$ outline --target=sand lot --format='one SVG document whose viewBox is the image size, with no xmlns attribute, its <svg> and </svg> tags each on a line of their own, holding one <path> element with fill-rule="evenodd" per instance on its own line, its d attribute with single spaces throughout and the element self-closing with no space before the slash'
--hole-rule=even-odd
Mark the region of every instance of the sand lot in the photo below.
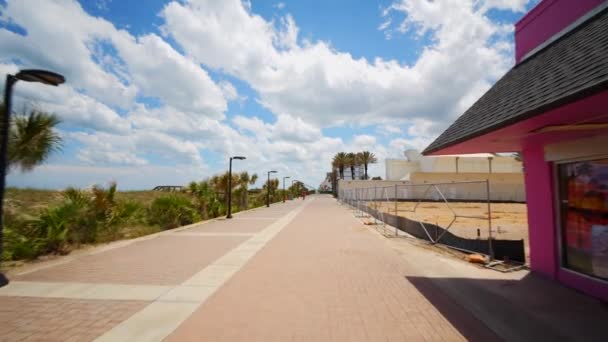
<svg viewBox="0 0 608 342">
<path fill-rule="evenodd" d="M 489 236 L 487 203 L 453 202 L 448 203 L 452 211 L 445 202 L 422 202 L 416 207 L 417 202 L 397 202 L 397 212 L 399 216 L 414 220 L 438 225 L 443 228 L 449 228 L 450 233 L 467 238 L 478 238 L 478 230 L 480 239 L 485 239 Z M 526 258 L 529 257 L 527 210 L 525 203 L 491 203 L 492 219 L 492 236 L 496 239 L 516 240 L 524 239 Z M 395 214 L 395 202 L 367 202 L 371 207 L 391 214 Z M 449 226 L 455 214 L 470 217 L 457 217 L 453 224 Z M 430 232 L 433 237 L 434 232 Z"/>
</svg>

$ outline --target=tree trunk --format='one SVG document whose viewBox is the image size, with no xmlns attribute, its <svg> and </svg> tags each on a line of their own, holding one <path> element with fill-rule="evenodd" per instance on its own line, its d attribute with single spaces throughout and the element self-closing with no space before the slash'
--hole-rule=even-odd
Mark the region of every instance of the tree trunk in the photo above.
<svg viewBox="0 0 608 342">
<path fill-rule="evenodd" d="M 364 163 L 365 179 L 366 181 L 368 178 L 368 164 L 366 163 Z"/>
<path fill-rule="evenodd" d="M 354 166 L 350 166 L 351 174 L 351 179 L 354 180 L 355 180 L 355 175 L 354 168 L 355 170 Z"/>
<path fill-rule="evenodd" d="M 245 188 L 244 193 L 242 199 L 243 199 L 242 204 L 243 204 L 243 208 L 240 210 L 247 210 L 248 208 L 248 192 Z"/>
</svg>

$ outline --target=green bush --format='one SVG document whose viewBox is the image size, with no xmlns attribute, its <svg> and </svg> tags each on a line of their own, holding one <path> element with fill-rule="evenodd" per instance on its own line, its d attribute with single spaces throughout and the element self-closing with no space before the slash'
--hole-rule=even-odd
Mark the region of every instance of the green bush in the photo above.
<svg viewBox="0 0 608 342">
<path fill-rule="evenodd" d="M 68 237 L 70 225 L 70 221 L 73 217 L 68 215 L 72 214 L 71 210 L 65 210 L 66 208 L 71 209 L 71 206 L 63 206 L 48 210 L 38 219 L 32 223 L 33 227 L 36 229 L 41 248 L 38 252 L 43 253 L 57 253 L 64 254 L 68 252 L 67 246 L 68 242 Z"/>
<path fill-rule="evenodd" d="M 62 194 L 61 201 L 52 207 L 42 209 L 37 216 L 31 217 L 24 216 L 19 218 L 7 211 L 5 221 L 6 231 L 3 260 L 32 259 L 40 255 L 49 253 L 64 254 L 69 252 L 70 246 L 85 243 L 105 242 L 122 238 L 134 232 L 128 231 L 127 226 L 139 227 L 137 234 L 142 234 L 145 230 L 140 227 L 146 225 L 146 209 L 138 202 L 126 200 L 115 201 L 116 184 L 112 184 L 106 189 L 96 186 L 90 191 L 85 191 L 73 188 L 66 189 Z"/>
<path fill-rule="evenodd" d="M 88 191 L 69 187 L 58 196 L 52 192 L 47 193 L 36 190 L 10 189 L 13 193 L 19 195 L 19 199 L 13 199 L 12 206 L 5 207 L 5 228 L 3 260 L 33 259 L 41 255 L 50 253 L 63 254 L 69 252 L 70 248 L 82 244 L 104 242 L 125 238 L 132 238 L 193 223 L 203 218 L 213 218 L 227 214 L 227 201 L 226 192 L 228 177 L 224 174 L 199 182 L 191 182 L 186 193 L 174 193 L 161 195 L 157 192 L 148 192 L 138 197 L 128 196 L 132 200 L 125 199 L 125 193 L 118 193 L 115 182 L 106 187 L 95 186 Z M 248 185 L 254 184 L 258 176 L 242 173 L 238 176 L 233 176 L 233 212 L 264 205 L 266 200 L 264 191 L 252 195 L 248 190 Z M 277 190 L 278 182 L 272 182 L 273 202 L 279 201 L 281 197 Z"/>
<path fill-rule="evenodd" d="M 5 260 L 33 259 L 40 255 L 42 250 L 41 245 L 41 240 L 38 238 L 28 236 L 10 227 L 6 226 L 4 230 L 4 246 L 2 259 Z"/>
<path fill-rule="evenodd" d="M 139 202 L 128 200 L 116 201 L 113 205 L 98 222 L 96 241 L 101 242 L 111 241 L 126 237 L 127 232 L 125 228 L 133 226 L 139 226 L 145 224 L 146 217 L 146 211 L 144 206 Z"/>
<path fill-rule="evenodd" d="M 178 195 L 168 195 L 157 198 L 153 201 L 148 212 L 149 223 L 159 225 L 164 230 L 173 228 L 184 225 L 193 223 L 199 220 L 199 216 L 195 207 L 188 198 Z"/>
</svg>

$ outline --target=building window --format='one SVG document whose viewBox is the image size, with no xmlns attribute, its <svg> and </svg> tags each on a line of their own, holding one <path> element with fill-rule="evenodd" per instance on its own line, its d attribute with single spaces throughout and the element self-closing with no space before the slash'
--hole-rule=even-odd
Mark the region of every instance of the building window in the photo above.
<svg viewBox="0 0 608 342">
<path fill-rule="evenodd" d="M 595 277 L 608 280 L 608 158 L 559 164 L 558 169 L 560 196 L 561 216 L 562 260 L 563 266 L 569 269 Z"/>
</svg>

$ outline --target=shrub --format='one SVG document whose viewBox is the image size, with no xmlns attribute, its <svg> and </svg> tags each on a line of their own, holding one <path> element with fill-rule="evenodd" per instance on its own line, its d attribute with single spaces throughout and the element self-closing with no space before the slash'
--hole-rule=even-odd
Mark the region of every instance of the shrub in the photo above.
<svg viewBox="0 0 608 342">
<path fill-rule="evenodd" d="M 148 216 L 150 224 L 157 224 L 164 230 L 174 228 L 183 225 L 194 223 L 199 219 L 196 209 L 188 198 L 178 195 L 172 195 L 174 194 L 160 197 L 154 200 L 149 209 Z"/>
<path fill-rule="evenodd" d="M 69 188 L 62 192 L 62 198 L 55 206 L 42 209 L 36 217 L 22 215 L 18 217 L 9 210 L 5 212 L 5 224 L 6 228 L 5 247 L 2 258 L 6 260 L 27 259 L 33 259 L 40 255 L 50 253 L 68 253 L 70 245 L 76 244 L 112 241 L 123 237 L 128 233 L 124 227 L 128 225 L 136 227 L 144 226 L 146 219 L 146 210 L 139 202 L 125 200 L 115 201 L 116 184 L 112 184 L 106 189 L 96 186 L 90 191 L 85 191 L 73 188 Z M 138 234 L 145 233 L 142 227 Z M 147 231 L 159 230 L 154 228 Z"/>
<path fill-rule="evenodd" d="M 139 202 L 128 200 L 116 201 L 113 205 L 98 222 L 96 242 L 101 242 L 117 240 L 126 236 L 125 228 L 131 226 L 137 226 L 142 225 L 145 221 L 145 216 L 146 212 L 144 206 Z"/>
<path fill-rule="evenodd" d="M 62 221 L 68 229 L 67 237 L 69 242 L 77 244 L 94 242 L 97 234 L 97 223 L 95 219 L 91 214 L 91 208 L 92 200 L 90 194 L 81 190 L 73 188 L 67 188 L 62 194 L 63 200 L 60 204 L 43 212 L 40 217 L 41 221 L 39 225 L 52 224 L 53 220 L 58 221 Z"/>
<path fill-rule="evenodd" d="M 67 246 L 68 242 L 68 238 L 71 210 L 66 211 L 65 208 L 71 209 L 70 207 L 64 205 L 64 206 L 48 210 L 36 220 L 32 222 L 32 226 L 37 230 L 38 239 L 40 243 L 40 253 L 57 253 L 64 254 L 68 252 Z"/>
<path fill-rule="evenodd" d="M 4 230 L 4 246 L 2 258 L 4 260 L 33 259 L 40 255 L 42 250 L 41 246 L 40 239 L 30 237 L 10 227 L 6 226 Z"/>
</svg>

